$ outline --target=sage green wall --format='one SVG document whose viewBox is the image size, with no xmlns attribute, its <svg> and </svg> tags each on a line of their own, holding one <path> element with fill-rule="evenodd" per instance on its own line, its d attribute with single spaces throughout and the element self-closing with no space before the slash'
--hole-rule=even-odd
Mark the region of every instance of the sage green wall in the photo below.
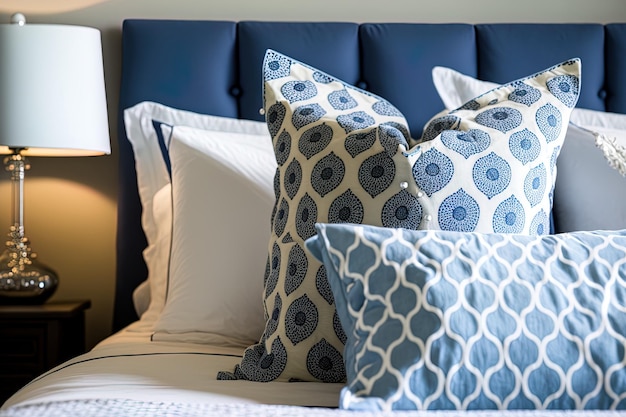
<svg viewBox="0 0 626 417">
<path fill-rule="evenodd" d="M 41 260 L 56 269 L 62 282 L 53 299 L 90 298 L 93 306 L 87 313 L 87 336 L 89 348 L 110 333 L 114 289 L 117 174 L 116 118 L 120 72 L 120 55 L 121 25 L 124 18 L 163 18 L 241 20 L 284 20 L 382 22 L 423 22 L 442 23 L 453 22 L 476 23 L 507 22 L 626 22 L 626 0 L 525 0 L 520 2 L 508 0 L 382 0 L 318 0 L 314 1 L 251 0 L 3 0 L 0 4 L 0 22 L 8 22 L 11 14 L 18 11 L 25 13 L 29 23 L 75 24 L 99 28 L 102 32 L 112 145 L 112 155 L 106 157 L 47 159 L 34 159 L 26 180 L 26 207 L 25 220 L 26 232 Z M 3 176 L 0 182 L 0 233 L 11 224 L 10 189 L 8 179 Z"/>
</svg>

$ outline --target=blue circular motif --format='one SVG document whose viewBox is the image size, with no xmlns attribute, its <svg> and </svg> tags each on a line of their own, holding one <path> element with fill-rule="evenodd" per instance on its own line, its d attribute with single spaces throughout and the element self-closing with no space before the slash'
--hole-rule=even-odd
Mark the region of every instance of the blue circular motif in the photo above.
<svg viewBox="0 0 626 417">
<path fill-rule="evenodd" d="M 395 178 L 396 168 L 395 164 L 392 158 L 384 152 L 380 152 L 367 158 L 361 165 L 358 172 L 359 183 L 368 194 L 374 198 L 387 189 L 391 184 Z"/>
<path fill-rule="evenodd" d="M 496 107 L 494 108 L 490 108 L 476 115 L 475 120 L 478 123 L 484 126 L 492 128 L 503 132 L 507 132 L 518 127 L 522 121 L 522 115 L 520 111 L 516 109 L 508 107 Z"/>
<path fill-rule="evenodd" d="M 516 197 L 512 195 L 512 196 L 500 203 L 495 211 L 492 223 L 494 232 L 499 233 L 521 233 L 523 230 L 525 222 L 525 212 L 523 206 Z"/>
<path fill-rule="evenodd" d="M 549 233 L 550 227 L 548 217 L 545 212 L 546 211 L 541 210 L 541 211 L 537 213 L 531 222 L 529 233 L 531 235 L 545 235 Z"/>
<path fill-rule="evenodd" d="M 336 309 L 333 315 L 333 327 L 335 334 L 344 346 L 347 341 L 347 336 L 344 331 L 337 312 Z"/>
<path fill-rule="evenodd" d="M 265 298 L 268 298 L 274 290 L 278 282 L 281 260 L 281 251 L 279 246 L 275 241 L 272 248 L 272 252 L 270 256 L 270 272 L 267 279 L 265 287 Z"/>
<path fill-rule="evenodd" d="M 438 210 L 438 219 L 441 230 L 465 232 L 470 232 L 476 229 L 480 215 L 480 208 L 477 202 L 467 193 L 461 189 L 444 199 Z"/>
<path fill-rule="evenodd" d="M 513 102 L 515 102 L 529 106 L 538 101 L 541 96 L 541 92 L 537 89 L 522 82 L 517 82 L 512 85 L 515 87 L 515 90 L 509 94 L 508 99 Z"/>
<path fill-rule="evenodd" d="M 393 122 L 387 122 L 379 125 L 378 128 L 379 141 L 389 156 L 393 157 L 397 151 L 398 145 L 402 145 L 406 151 L 409 148 L 407 140 L 409 137 L 409 132 L 407 127 L 399 123 Z"/>
<path fill-rule="evenodd" d="M 477 188 L 490 199 L 495 195 L 499 194 L 507 188 L 511 180 L 511 169 L 509 164 L 504 159 L 493 152 L 478 159 L 474 165 L 472 174 L 474 182 Z"/>
<path fill-rule="evenodd" d="M 533 207 L 542 202 L 545 196 L 547 181 L 547 172 L 544 164 L 542 163 L 529 171 L 524 182 L 524 192 L 528 201 L 531 205 Z"/>
<path fill-rule="evenodd" d="M 325 382 L 338 383 L 344 381 L 346 377 L 345 367 L 341 353 L 323 338 L 311 348 L 307 355 L 307 369 L 310 374 L 317 379 Z"/>
<path fill-rule="evenodd" d="M 294 113 L 292 115 L 292 123 L 294 127 L 298 130 L 304 126 L 311 123 L 315 122 L 321 118 L 326 112 L 319 104 L 314 103 L 310 104 L 304 105 L 295 109 Z"/>
<path fill-rule="evenodd" d="M 347 190 L 335 199 L 330 205 L 328 215 L 328 223 L 344 223 L 361 224 L 364 216 L 364 208 L 362 203 L 356 195 L 351 190 Z"/>
<path fill-rule="evenodd" d="M 345 148 L 348 152 L 353 158 L 372 147 L 376 140 L 376 130 L 371 130 L 367 132 L 361 132 L 353 134 L 347 136 L 344 142 Z"/>
<path fill-rule="evenodd" d="M 560 135 L 562 124 L 562 116 L 560 111 L 552 104 L 548 103 L 537 110 L 535 117 L 538 127 L 548 143 L 557 139 Z"/>
<path fill-rule="evenodd" d="M 316 288 L 318 292 L 330 306 L 334 304 L 334 298 L 330 286 L 328 282 L 326 270 L 324 265 L 322 264 L 319 268 L 316 274 Z"/>
<path fill-rule="evenodd" d="M 381 222 L 384 227 L 399 228 L 403 228 L 417 230 L 421 221 L 423 209 L 417 198 L 405 190 L 402 190 L 393 196 L 384 204 L 381 216 Z"/>
<path fill-rule="evenodd" d="M 286 273 L 284 285 L 285 292 L 288 296 L 295 291 L 302 283 L 306 275 L 308 267 L 308 259 L 303 249 L 296 243 L 290 250 L 286 267 Z"/>
<path fill-rule="evenodd" d="M 550 161 L 550 170 L 553 177 L 555 176 L 555 170 L 557 162 L 557 159 L 559 155 L 561 150 L 561 146 L 557 146 L 553 151 Z"/>
<path fill-rule="evenodd" d="M 274 306 L 271 314 L 266 321 L 265 336 L 270 336 L 275 333 L 278 327 L 279 323 L 280 313 L 282 309 L 282 300 L 280 296 L 280 293 L 276 293 L 274 300 Z"/>
<path fill-rule="evenodd" d="M 526 128 L 512 134 L 509 139 L 509 148 L 514 157 L 520 161 L 524 165 L 535 160 L 539 156 L 541 149 L 541 145 L 536 135 L 527 129 Z"/>
<path fill-rule="evenodd" d="M 289 206 L 286 200 L 283 198 L 278 206 L 278 209 L 275 215 L 274 222 L 274 233 L 279 237 L 281 236 L 285 228 L 289 212 Z"/>
<path fill-rule="evenodd" d="M 281 92 L 284 97 L 291 103 L 307 100 L 316 96 L 317 94 L 317 89 L 314 83 L 310 81 L 307 80 L 303 81 L 289 81 L 281 86 Z"/>
<path fill-rule="evenodd" d="M 468 110 L 473 111 L 477 110 L 481 107 L 480 103 L 475 100 L 471 100 L 461 106 L 458 110 Z"/>
<path fill-rule="evenodd" d="M 298 147 L 300 152 L 308 159 L 325 149 L 330 142 L 333 136 L 333 131 L 331 127 L 324 123 L 313 127 L 312 127 L 303 133 L 298 141 Z"/>
<path fill-rule="evenodd" d="M 287 167 L 285 171 L 284 181 L 283 181 L 285 190 L 290 199 L 294 198 L 298 191 L 302 181 L 302 171 L 301 166 L 298 160 L 294 158 Z"/>
<path fill-rule="evenodd" d="M 271 354 L 265 350 L 265 344 L 261 343 L 254 345 L 246 350 L 243 357 L 239 368 L 242 374 L 244 379 L 261 382 L 268 382 L 277 379 L 285 369 L 287 360 L 287 352 L 279 337 L 276 337 L 273 341 L 271 347 Z"/>
<path fill-rule="evenodd" d="M 317 221 L 318 213 L 317 206 L 315 202 L 307 192 L 299 202 L 296 213 L 296 231 L 303 241 L 316 234 L 315 225 Z"/>
<path fill-rule="evenodd" d="M 428 124 L 424 130 L 421 140 L 424 141 L 429 141 L 435 138 L 442 132 L 446 130 L 452 130 L 456 128 L 459 124 L 461 119 L 459 117 L 452 115 L 444 115 L 446 116 L 439 117 L 433 120 Z"/>
<path fill-rule="evenodd" d="M 345 115 L 341 115 L 337 117 L 337 121 L 340 126 L 344 129 L 347 134 L 355 130 L 363 129 L 373 125 L 375 122 L 374 118 L 369 115 L 363 111 L 358 111 Z"/>
<path fill-rule="evenodd" d="M 450 159 L 445 155 L 434 148 L 432 148 L 422 154 L 412 168 L 412 174 L 419 188 L 425 192 L 429 196 L 445 187 L 450 181 L 454 173 L 454 166 Z"/>
<path fill-rule="evenodd" d="M 312 335 L 318 324 L 319 314 L 316 306 L 305 294 L 293 301 L 287 310 L 285 317 L 285 328 L 286 334 L 290 341 L 295 345 Z"/>
<path fill-rule="evenodd" d="M 332 92 L 328 95 L 328 100 L 332 107 L 336 110 L 346 110 L 354 108 L 358 106 L 358 104 L 354 98 L 350 96 L 349 92 L 345 89 Z"/>
<path fill-rule="evenodd" d="M 327 74 L 324 73 L 319 71 L 315 71 L 312 75 L 313 80 L 319 83 L 323 84 L 327 84 L 332 82 L 336 80 L 336 79 Z"/>
<path fill-rule="evenodd" d="M 462 131 L 448 130 L 441 133 L 441 140 L 444 145 L 465 157 L 466 159 L 470 156 L 482 152 L 488 148 L 491 142 L 490 135 L 485 131 L 478 129 L 471 129 L 466 132 Z"/>
<path fill-rule="evenodd" d="M 276 159 L 278 165 L 281 166 L 285 163 L 289 156 L 291 149 L 291 136 L 285 129 L 278 137 L 275 141 L 274 148 L 275 155 Z"/>
<path fill-rule="evenodd" d="M 343 179 L 345 174 L 345 165 L 341 159 L 332 152 L 317 162 L 313 168 L 311 176 L 311 183 L 312 187 L 319 195 L 323 197 L 330 192 L 339 186 Z"/>
<path fill-rule="evenodd" d="M 277 168 L 274 175 L 273 182 L 273 186 L 274 196 L 276 200 L 278 200 L 280 191 L 280 170 L 281 169 Z"/>
<path fill-rule="evenodd" d="M 394 106 L 386 100 L 382 100 L 375 102 L 372 106 L 372 110 L 376 113 L 383 116 L 398 117 L 403 117 L 402 113 Z"/>
<path fill-rule="evenodd" d="M 290 67 L 293 62 L 282 54 L 278 54 L 272 51 L 267 51 L 265 61 L 263 72 L 264 80 L 272 80 L 288 76 L 290 73 Z"/>
<path fill-rule="evenodd" d="M 564 104 L 569 108 L 573 108 L 577 103 L 580 91 L 580 81 L 578 77 L 573 75 L 566 74 L 564 75 L 560 75 L 548 80 L 547 85 L 548 90 Z"/>
<path fill-rule="evenodd" d="M 278 102 L 272 105 L 267 109 L 265 117 L 269 132 L 272 138 L 275 138 L 279 131 L 284 119 L 286 113 L 286 109 L 283 104 Z"/>
</svg>

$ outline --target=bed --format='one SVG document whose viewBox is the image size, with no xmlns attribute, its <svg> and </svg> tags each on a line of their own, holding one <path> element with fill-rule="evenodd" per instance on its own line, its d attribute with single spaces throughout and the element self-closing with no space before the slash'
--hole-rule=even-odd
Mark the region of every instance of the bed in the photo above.
<svg viewBox="0 0 626 417">
<path fill-rule="evenodd" d="M 442 24 L 153 20 L 131 19 L 123 22 L 123 62 L 119 109 L 119 196 L 114 334 L 89 351 L 36 378 L 4 404 L 0 416 L 299 416 L 464 415 L 502 414 L 521 415 L 614 415 L 626 406 L 626 317 L 625 172 L 626 118 L 626 24 Z M 497 156 L 497 138 L 526 125 L 528 108 L 534 122 L 510 139 L 511 161 Z M 486 176 L 473 196 L 465 182 L 479 175 L 462 169 L 474 157 Z M 343 184 L 352 160 L 359 160 L 358 184 Z M 432 277 L 430 282 L 404 282 L 410 276 Z M 438 304 L 452 310 L 439 314 L 425 305 Z M 444 136 L 450 130 L 471 132 L 471 136 Z M 487 140 L 476 123 L 491 132 Z M 331 122 L 324 114 L 341 114 Z M 439 196 L 454 184 L 455 192 Z M 315 100 L 322 95 L 331 107 Z M 435 332 L 440 339 L 425 342 Z M 305 179 L 316 174 L 321 182 Z"/>
</svg>

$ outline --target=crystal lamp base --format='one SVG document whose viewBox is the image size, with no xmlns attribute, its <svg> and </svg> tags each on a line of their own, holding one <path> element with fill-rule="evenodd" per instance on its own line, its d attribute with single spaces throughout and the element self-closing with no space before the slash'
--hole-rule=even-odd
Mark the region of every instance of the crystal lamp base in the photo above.
<svg viewBox="0 0 626 417">
<path fill-rule="evenodd" d="M 22 262 L 19 268 L 15 266 L 15 253 L 7 248 L 0 257 L 0 305 L 23 305 L 42 304 L 54 293 L 58 285 L 58 279 L 56 273 L 30 256 L 27 263 Z"/>
</svg>

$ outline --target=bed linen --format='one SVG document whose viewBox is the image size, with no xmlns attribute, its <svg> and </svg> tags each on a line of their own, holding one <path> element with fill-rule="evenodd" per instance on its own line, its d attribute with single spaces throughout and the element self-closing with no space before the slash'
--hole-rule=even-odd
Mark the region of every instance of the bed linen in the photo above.
<svg viewBox="0 0 626 417">
<path fill-rule="evenodd" d="M 153 402 L 155 398 L 164 403 L 213 404 L 243 404 L 247 403 L 284 404 L 329 407 L 337 407 L 338 394 L 342 384 L 309 384 L 285 383 L 259 384 L 246 381 L 217 381 L 215 376 L 219 370 L 233 367 L 241 358 L 243 348 L 214 346 L 203 344 L 164 342 L 150 342 L 150 333 L 132 331 L 132 326 L 102 342 L 89 352 L 73 359 L 51 370 L 30 383 L 6 402 L 4 408 L 15 404 L 29 405 L 52 401 L 115 400 L 142 402 Z"/>
<path fill-rule="evenodd" d="M 342 410 L 336 408 L 342 384 L 318 383 L 314 382 L 298 383 L 281 382 L 259 383 L 244 381 L 217 381 L 209 376 L 225 366 L 232 366 L 241 359 L 242 349 L 183 343 L 150 342 L 150 333 L 134 331 L 132 326 L 104 340 L 90 352 L 70 360 L 37 378 L 7 401 L 0 411 L 0 417 L 162 417 L 169 416 L 202 417 L 247 416 L 286 417 L 412 417 L 437 416 L 454 417 L 468 415 L 466 411 L 425 411 L 377 412 Z M 509 416 L 558 417 L 565 416 L 578 417 L 615 416 L 621 413 L 603 410 L 549 411 L 507 410 Z M 501 415 L 499 411 L 472 411 L 473 417 L 489 417 Z"/>
</svg>

